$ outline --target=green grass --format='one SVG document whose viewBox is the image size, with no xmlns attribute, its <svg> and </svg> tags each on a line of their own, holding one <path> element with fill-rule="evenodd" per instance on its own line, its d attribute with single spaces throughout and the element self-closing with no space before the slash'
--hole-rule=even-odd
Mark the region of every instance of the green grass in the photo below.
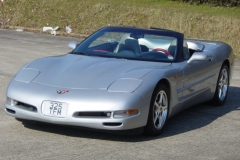
<svg viewBox="0 0 240 160">
<path fill-rule="evenodd" d="M 106 25 L 123 25 L 141 27 L 153 27 L 164 28 L 178 31 L 184 33 L 187 38 L 196 38 L 223 41 L 228 43 L 233 47 L 236 56 L 240 56 L 240 8 L 211 7 L 203 5 L 190 5 L 186 3 L 182 3 L 163 0 L 52 0 L 54 1 L 46 0 L 7 0 L 3 2 L 0 9 L 1 13 L 0 18 L 6 25 L 27 27 L 34 28 L 41 28 L 44 26 L 60 26 L 64 32 L 65 26 L 71 24 L 74 33 L 81 34 L 90 34 L 94 31 Z"/>
</svg>

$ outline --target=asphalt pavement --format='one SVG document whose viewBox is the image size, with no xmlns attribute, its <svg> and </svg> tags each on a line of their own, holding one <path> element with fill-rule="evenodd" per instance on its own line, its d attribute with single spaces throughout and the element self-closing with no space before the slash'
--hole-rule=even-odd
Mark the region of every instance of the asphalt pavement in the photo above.
<svg viewBox="0 0 240 160">
<path fill-rule="evenodd" d="M 163 134 L 157 137 L 150 137 L 142 135 L 138 136 L 120 136 L 68 127 L 33 123 L 22 123 L 4 113 L 4 102 L 6 98 L 5 93 L 8 85 L 14 75 L 23 65 L 32 60 L 42 57 L 60 55 L 65 54 L 70 51 L 66 45 L 72 40 L 81 41 L 78 39 L 67 37 L 58 37 L 33 33 L 4 30 L 0 29 L 0 160 L 10 160 L 26 160 L 71 159 L 142 159 L 165 159 L 200 160 L 204 159 L 217 160 L 221 159 L 226 160 L 240 160 L 240 63 L 240 59 L 236 59 L 234 72 L 226 104 L 220 107 L 216 107 L 206 103 L 195 106 L 171 118 Z"/>
</svg>

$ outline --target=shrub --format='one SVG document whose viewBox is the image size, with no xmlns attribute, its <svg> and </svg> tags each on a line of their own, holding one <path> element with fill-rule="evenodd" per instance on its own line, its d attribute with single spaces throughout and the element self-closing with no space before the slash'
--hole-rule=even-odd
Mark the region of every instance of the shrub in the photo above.
<svg viewBox="0 0 240 160">
<path fill-rule="evenodd" d="M 171 0 L 174 1 L 186 2 L 192 4 L 206 4 L 212 6 L 217 6 L 232 7 L 240 7 L 240 0 Z"/>
</svg>

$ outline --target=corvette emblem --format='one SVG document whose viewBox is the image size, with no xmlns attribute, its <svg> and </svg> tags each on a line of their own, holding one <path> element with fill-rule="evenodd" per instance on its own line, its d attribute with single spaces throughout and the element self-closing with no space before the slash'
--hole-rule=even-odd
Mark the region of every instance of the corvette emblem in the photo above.
<svg viewBox="0 0 240 160">
<path fill-rule="evenodd" d="M 60 94 L 64 94 L 70 91 L 68 90 L 57 90 L 57 93 Z"/>
</svg>

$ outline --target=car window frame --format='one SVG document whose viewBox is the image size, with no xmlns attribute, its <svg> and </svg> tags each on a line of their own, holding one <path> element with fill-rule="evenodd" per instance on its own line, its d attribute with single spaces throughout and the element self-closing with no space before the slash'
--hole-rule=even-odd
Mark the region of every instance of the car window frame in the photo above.
<svg viewBox="0 0 240 160">
<path fill-rule="evenodd" d="M 105 32 L 143 32 L 147 34 L 151 34 L 161 36 L 167 36 L 176 38 L 177 40 L 176 55 L 174 60 L 172 61 L 166 61 L 166 62 L 170 63 L 169 62 L 175 63 L 173 62 L 181 62 L 185 60 L 182 58 L 183 52 L 183 46 L 184 34 L 174 31 L 162 29 L 146 29 L 131 27 L 117 27 L 107 26 L 109 27 L 104 27 L 98 30 L 82 41 L 71 53 L 72 54 L 76 54 L 85 48 L 90 45 L 93 40 L 96 39 L 96 35 L 98 37 L 105 34 Z M 159 62 L 163 62 L 165 61 L 154 60 L 145 60 L 148 61 Z"/>
</svg>

